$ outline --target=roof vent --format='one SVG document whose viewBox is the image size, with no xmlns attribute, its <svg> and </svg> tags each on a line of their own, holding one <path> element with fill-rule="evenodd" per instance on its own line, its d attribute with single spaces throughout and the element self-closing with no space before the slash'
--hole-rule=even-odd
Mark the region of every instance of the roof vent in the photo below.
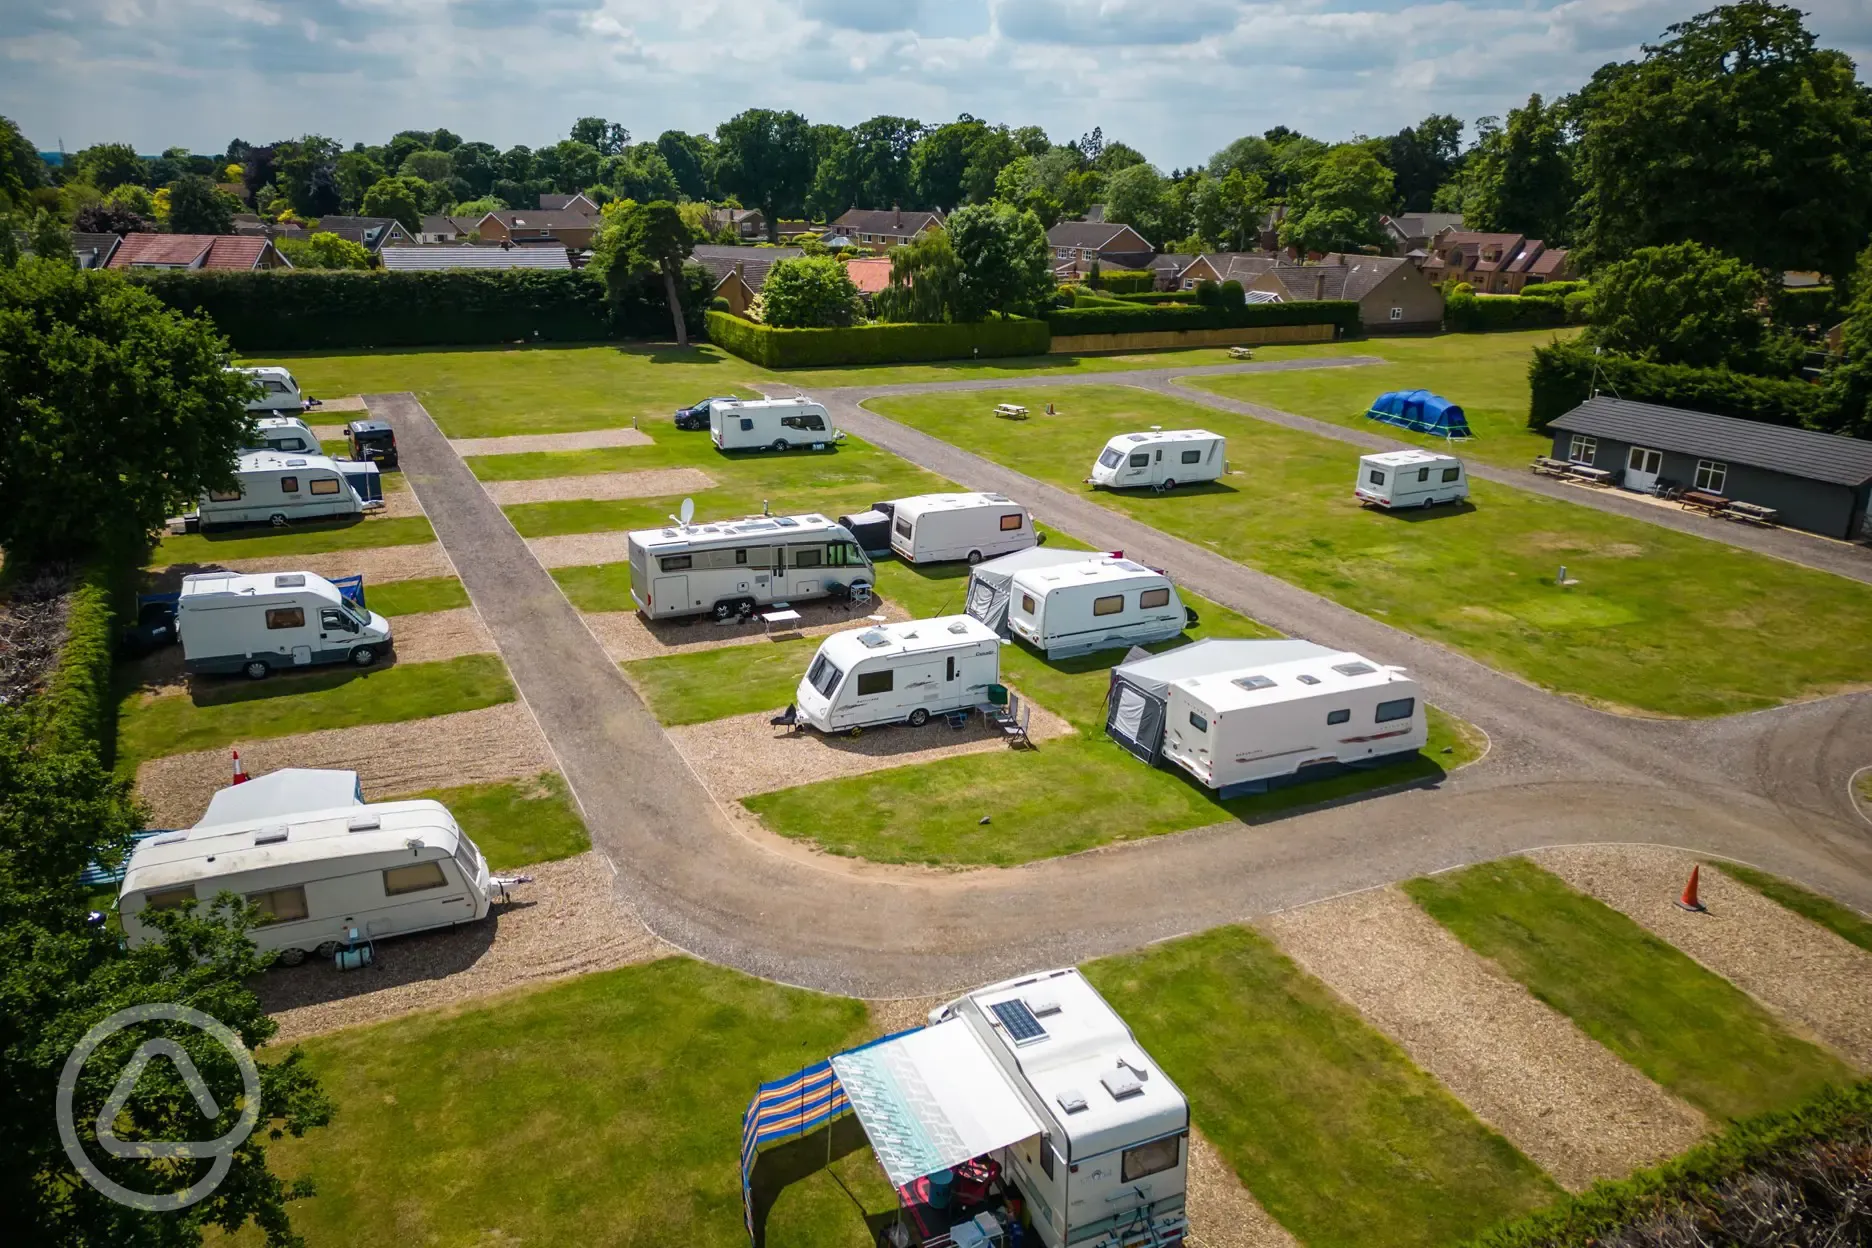
<svg viewBox="0 0 1872 1248">
<path fill-rule="evenodd" d="M 287 573 L 275 575 L 274 584 L 276 588 L 300 588 L 305 586 L 306 582 L 304 573 Z"/>
<path fill-rule="evenodd" d="M 287 467 L 303 467 L 307 465 L 308 461 L 304 458 L 292 458 L 285 461 Z"/>
<path fill-rule="evenodd" d="M 1121 1067 L 1107 1072 L 1100 1076 L 1100 1081 L 1114 1100 L 1122 1100 L 1142 1093 L 1142 1084 L 1125 1068 Z"/>
<path fill-rule="evenodd" d="M 1271 678 L 1262 674 L 1256 674 L 1235 679 L 1232 683 L 1245 690 L 1257 690 L 1275 687 L 1276 682 Z"/>
<path fill-rule="evenodd" d="M 1057 996 L 1050 992 L 1039 992 L 1027 995 L 1024 999 L 1032 1013 L 1037 1017 L 1044 1017 L 1061 1012 L 1062 1007 Z"/>
<path fill-rule="evenodd" d="M 381 820 L 379 816 L 373 814 L 352 817 L 347 823 L 347 830 L 354 833 L 381 829 Z"/>
<path fill-rule="evenodd" d="M 967 626 L 963 621 L 958 619 L 947 626 L 949 632 L 958 635 L 964 635 L 967 631 Z"/>
<path fill-rule="evenodd" d="M 999 503 L 1004 503 L 1013 501 L 1009 497 L 1001 493 L 983 493 L 983 498 L 988 501 Z"/>
<path fill-rule="evenodd" d="M 289 836 L 289 827 L 285 825 L 273 825 L 259 830 L 255 833 L 254 842 L 255 846 L 281 843 L 287 840 Z"/>
<path fill-rule="evenodd" d="M 1297 678 L 1300 683 L 1308 685 L 1317 685 L 1321 683 L 1319 678 L 1310 674 L 1300 674 Z"/>
<path fill-rule="evenodd" d="M 860 634 L 858 641 L 867 648 L 881 648 L 890 645 L 890 636 L 881 629 L 872 629 Z"/>
<path fill-rule="evenodd" d="M 1371 674 L 1376 670 L 1370 665 L 1362 662 L 1350 662 L 1334 665 L 1332 670 L 1349 677 L 1353 677 Z"/>
<path fill-rule="evenodd" d="M 778 517 L 774 519 L 776 524 L 785 527 L 797 527 L 799 523 L 797 519 L 790 517 Z"/>
<path fill-rule="evenodd" d="M 1088 1106 L 1084 1095 L 1076 1088 L 1066 1088 L 1061 1090 L 1056 1099 L 1061 1108 L 1069 1115 L 1084 1111 Z"/>
</svg>

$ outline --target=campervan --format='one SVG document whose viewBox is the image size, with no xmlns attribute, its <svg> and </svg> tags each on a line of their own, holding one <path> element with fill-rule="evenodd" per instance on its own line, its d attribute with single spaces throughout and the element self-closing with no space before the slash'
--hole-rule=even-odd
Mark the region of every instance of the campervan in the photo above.
<svg viewBox="0 0 1872 1248">
<path fill-rule="evenodd" d="M 699 525 L 676 519 L 666 528 L 631 532 L 628 536 L 632 596 L 640 612 L 652 619 L 711 613 L 721 620 L 751 613 L 756 607 L 868 591 L 875 582 L 871 561 L 849 531 L 820 514 L 757 517 Z"/>
<path fill-rule="evenodd" d="M 966 559 L 970 564 L 1034 546 L 1038 540 L 1028 508 L 1000 493 L 924 494 L 891 501 L 890 509 L 892 517 L 891 547 L 905 562 L 926 563 Z"/>
<path fill-rule="evenodd" d="M 255 421 L 255 432 L 248 445 L 242 448 L 243 453 L 270 451 L 300 455 L 321 453 L 321 443 L 307 423 L 299 416 L 265 416 Z"/>
<path fill-rule="evenodd" d="M 1352 764 L 1421 749 L 1427 743 L 1427 721 L 1421 688 L 1404 670 L 1303 641 L 1212 640 L 1123 663 L 1113 669 L 1106 731 L 1122 745 L 1148 762 L 1168 759 L 1225 797 L 1262 790 L 1270 780 L 1323 764 Z"/>
<path fill-rule="evenodd" d="M 242 374 L 259 384 L 262 392 L 259 397 L 249 400 L 245 410 L 283 416 L 300 414 L 317 403 L 304 397 L 296 380 L 285 367 L 274 366 L 231 368 L 227 371 Z"/>
<path fill-rule="evenodd" d="M 1354 494 L 1361 502 L 1389 509 L 1430 506 L 1465 500 L 1469 494 L 1469 482 L 1461 460 L 1454 456 L 1421 449 L 1408 449 L 1361 456 Z"/>
<path fill-rule="evenodd" d="M 959 615 L 854 629 L 833 634 L 824 640 L 796 691 L 797 720 L 829 733 L 891 723 L 921 726 L 932 716 L 966 710 L 990 702 L 990 688 L 998 684 L 1000 637 L 974 617 Z"/>
<path fill-rule="evenodd" d="M 1097 458 L 1088 481 L 1093 485 L 1119 489 L 1149 487 L 1161 490 L 1174 489 L 1177 485 L 1218 479 L 1225 472 L 1226 439 L 1221 435 L 1202 430 L 1152 431 L 1123 434 L 1110 439 Z"/>
<path fill-rule="evenodd" d="M 297 965 L 311 952 L 326 958 L 349 941 L 352 931 L 369 940 L 481 920 L 506 882 L 491 875 L 485 858 L 441 803 L 426 799 L 364 804 L 349 801 L 307 810 L 286 801 L 244 809 L 238 818 L 163 833 L 139 843 L 131 854 L 119 895 L 118 910 L 127 942 L 134 947 L 162 937 L 147 917 L 151 912 L 195 902 L 207 903 L 230 891 L 259 909 L 262 921 L 247 933 L 259 950 L 279 952 L 282 964 Z"/>
<path fill-rule="evenodd" d="M 177 630 L 183 647 L 185 671 L 202 674 L 243 674 L 252 679 L 263 679 L 271 670 L 344 661 L 366 668 L 393 649 L 391 625 L 385 617 L 348 602 L 330 581 L 309 571 L 247 575 L 217 572 L 185 576 L 177 604 Z"/>
<path fill-rule="evenodd" d="M 1187 623 L 1187 613 L 1169 576 L 1128 559 L 1094 555 L 1069 564 L 1025 569 L 1012 575 L 1006 619 L 1013 635 L 1046 653 L 1049 659 L 1070 657 L 1117 646 L 1144 645 L 1179 637 Z"/>
<path fill-rule="evenodd" d="M 238 458 L 233 489 L 208 491 L 198 506 L 201 527 L 267 521 L 278 527 L 293 522 L 362 515 L 364 504 L 335 461 L 321 455 L 286 455 L 271 451 L 243 454 Z"/>
<path fill-rule="evenodd" d="M 1013 581 L 1017 573 L 1080 563 L 1105 556 L 1122 557 L 1122 552 L 1091 552 L 1079 550 L 1063 550 L 1036 546 L 982 562 L 971 569 L 965 599 L 965 611 L 1006 637 L 1012 634 L 1007 622 Z"/>
<path fill-rule="evenodd" d="M 759 449 L 782 451 L 801 446 L 817 446 L 843 439 L 824 406 L 804 398 L 757 400 L 712 400 L 709 404 L 709 426 L 713 443 L 718 450 Z"/>
</svg>

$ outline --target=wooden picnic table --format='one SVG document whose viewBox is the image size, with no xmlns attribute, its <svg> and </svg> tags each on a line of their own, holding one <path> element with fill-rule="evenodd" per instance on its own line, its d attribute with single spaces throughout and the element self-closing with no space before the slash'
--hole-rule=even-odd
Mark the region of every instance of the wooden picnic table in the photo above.
<svg viewBox="0 0 1872 1248">
<path fill-rule="evenodd" d="M 1731 500 L 1723 513 L 1725 517 L 1748 523 L 1766 526 L 1770 526 L 1778 523 L 1778 509 L 1736 500 Z"/>
<path fill-rule="evenodd" d="M 1568 476 L 1571 466 L 1568 462 L 1545 456 L 1537 456 L 1531 465 L 1531 471 L 1537 475 L 1545 475 L 1557 477 Z"/>
<path fill-rule="evenodd" d="M 1713 515 L 1726 511 L 1730 505 L 1730 500 L 1720 494 L 1705 490 L 1693 489 L 1684 492 L 1679 498 L 1681 508 L 1700 511 Z"/>
<path fill-rule="evenodd" d="M 1008 403 L 1002 403 L 995 406 L 994 413 L 997 417 L 1011 419 L 1027 419 L 1029 415 L 1028 409 L 1024 406 Z"/>
<path fill-rule="evenodd" d="M 1569 464 L 1568 474 L 1589 484 L 1602 487 L 1609 487 L 1612 483 L 1613 475 L 1612 471 L 1581 464 Z"/>
</svg>

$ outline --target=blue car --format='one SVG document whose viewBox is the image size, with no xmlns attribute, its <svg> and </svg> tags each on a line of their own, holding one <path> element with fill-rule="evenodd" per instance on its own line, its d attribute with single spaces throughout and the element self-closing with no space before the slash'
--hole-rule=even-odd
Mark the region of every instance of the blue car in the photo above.
<svg viewBox="0 0 1872 1248">
<path fill-rule="evenodd" d="M 713 403 L 726 400 L 733 401 L 735 396 L 713 396 L 694 405 L 676 411 L 674 417 L 676 428 L 683 430 L 707 430 L 710 425 L 710 408 Z"/>
</svg>

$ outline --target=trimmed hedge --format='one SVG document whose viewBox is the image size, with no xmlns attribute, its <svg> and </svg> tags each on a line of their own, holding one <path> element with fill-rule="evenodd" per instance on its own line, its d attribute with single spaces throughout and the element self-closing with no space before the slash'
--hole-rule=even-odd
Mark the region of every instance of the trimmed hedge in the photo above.
<svg viewBox="0 0 1872 1248">
<path fill-rule="evenodd" d="M 1774 301 L 1773 321 L 1778 325 L 1789 327 L 1818 326 L 1827 329 L 1844 318 L 1837 301 L 1837 292 L 1831 285 L 1780 290 Z"/>
<path fill-rule="evenodd" d="M 88 749 L 105 758 L 109 748 L 114 704 L 111 695 L 111 671 L 116 620 L 114 575 L 107 565 L 97 564 L 86 569 L 71 593 L 66 642 L 42 700 L 45 715 L 44 730 L 50 743 L 62 750 Z"/>
<path fill-rule="evenodd" d="M 1144 304 L 1123 308 L 1089 307 L 1051 311 L 1046 318 L 1054 336 L 1134 333 L 1289 325 L 1334 324 L 1346 335 L 1357 335 L 1362 328 L 1357 301 L 1340 300 L 1255 304 L 1195 306 L 1168 304 Z"/>
<path fill-rule="evenodd" d="M 1088 284 L 1097 289 L 1117 294 L 1149 292 L 1154 288 L 1155 274 L 1149 270 L 1109 270 L 1099 272 L 1095 283 L 1088 278 Z"/>
<path fill-rule="evenodd" d="M 1872 1125 L 1872 1082 L 1862 1081 L 1842 1089 L 1828 1088 L 1794 1108 L 1736 1120 L 1715 1138 L 1674 1159 L 1621 1180 L 1598 1182 L 1582 1194 L 1565 1197 L 1546 1209 L 1503 1224 L 1469 1241 L 1469 1248 L 1583 1248 L 1608 1241 L 1621 1228 L 1645 1223 L 1657 1215 L 1697 1203 L 1716 1185 L 1791 1158 L 1810 1146 L 1834 1143 L 1860 1148 Z"/>
<path fill-rule="evenodd" d="M 709 339 L 729 352 L 767 368 L 803 367 L 1042 355 L 1051 344 L 1046 321 L 1012 317 L 975 323 L 879 324 L 841 328 L 773 328 L 718 311 L 708 311 L 706 321 Z"/>
<path fill-rule="evenodd" d="M 1613 355 L 1594 356 L 1589 348 L 1573 343 L 1557 343 L 1536 348 L 1529 369 L 1531 396 L 1528 426 L 1541 432 L 1555 419 L 1590 398 L 1595 363 L 1603 386 L 1626 400 L 1698 411 L 1772 424 L 1834 432 L 1839 418 L 1822 388 L 1797 381 L 1756 377 L 1724 370 L 1659 364 Z"/>
<path fill-rule="evenodd" d="M 1589 289 L 1591 283 L 1581 280 L 1533 283 L 1524 287 L 1520 293 L 1520 297 L 1542 299 L 1563 299 L 1569 295 Z"/>
<path fill-rule="evenodd" d="M 1446 299 L 1444 318 L 1447 329 L 1458 332 L 1481 332 L 1556 327 L 1566 323 L 1566 298 L 1531 298 L 1523 296 L 1456 296 Z"/>
<path fill-rule="evenodd" d="M 1193 305 L 1195 301 L 1195 291 L 1178 291 L 1159 292 L 1155 291 L 1118 296 L 1121 302 L 1148 305 L 1181 304 Z"/>
</svg>

